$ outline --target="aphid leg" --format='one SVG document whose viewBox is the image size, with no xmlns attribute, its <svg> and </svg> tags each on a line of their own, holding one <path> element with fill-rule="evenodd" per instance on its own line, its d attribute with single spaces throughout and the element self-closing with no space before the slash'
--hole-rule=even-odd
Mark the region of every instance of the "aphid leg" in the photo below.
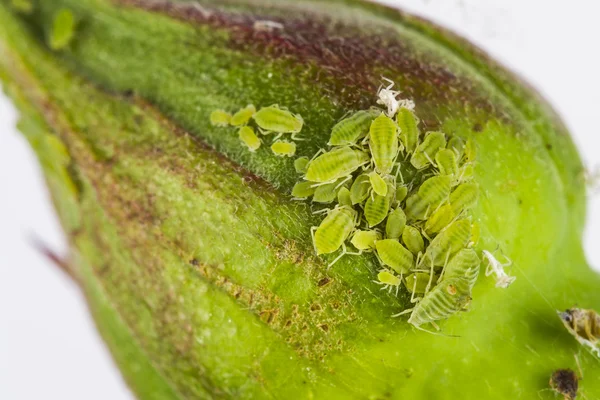
<svg viewBox="0 0 600 400">
<path fill-rule="evenodd" d="M 428 152 L 423 152 L 423 153 L 425 157 L 431 164 L 431 165 L 435 166 L 436 164 L 430 157 L 427 153 Z"/>
<path fill-rule="evenodd" d="M 440 282 L 442 280 L 445 273 L 446 267 L 448 264 L 450 255 L 450 251 L 448 251 L 447 254 L 444 264 L 444 265 L 441 272 L 439 277 L 436 283 L 436 284 Z"/>
<path fill-rule="evenodd" d="M 434 273 L 434 263 L 432 258 L 430 257 L 431 264 L 430 269 L 430 275 L 428 283 L 427 287 L 426 285 L 425 293 L 428 293 L 431 287 L 433 279 Z"/>
<path fill-rule="evenodd" d="M 321 148 L 322 149 L 319 149 L 313 157 L 309 160 L 309 164 L 313 161 L 320 155 L 326 153 L 326 150 Z"/>
<path fill-rule="evenodd" d="M 454 335 L 450 335 L 439 332 L 440 329 L 438 325 L 433 322 L 430 323 L 438 330 L 438 332 L 434 332 L 420 327 L 421 326 L 412 325 L 417 329 L 426 332 L 433 335 L 447 337 L 452 337 L 456 338 L 461 336 Z"/>
<path fill-rule="evenodd" d="M 397 163 L 396 166 L 397 166 L 397 170 L 395 176 L 397 182 L 398 179 L 398 175 L 400 178 L 401 184 L 404 185 L 404 179 L 401 170 L 401 163 Z"/>
<path fill-rule="evenodd" d="M 412 303 L 416 303 L 422 298 L 416 298 L 415 295 L 417 283 L 416 275 L 413 284 L 413 289 L 411 295 L 410 302 Z"/>
<path fill-rule="evenodd" d="M 328 269 L 332 266 L 338 261 L 346 254 L 347 254 L 347 249 L 345 243 L 342 243 L 342 250 L 339 256 L 338 256 L 328 265 Z"/>
<path fill-rule="evenodd" d="M 291 139 L 295 141 L 302 141 L 306 140 L 306 139 L 296 136 L 299 135 L 299 132 L 295 132 L 291 134 Z"/>
<path fill-rule="evenodd" d="M 414 308 L 410 308 L 410 309 L 403 310 L 402 312 L 395 314 L 392 315 L 392 317 L 397 317 L 410 313 L 414 310 Z"/>
<path fill-rule="evenodd" d="M 430 243 L 432 239 L 428 236 L 424 228 L 425 227 L 421 227 L 421 232 L 422 236 L 426 238 Z"/>
<path fill-rule="evenodd" d="M 343 179 L 345 180 L 342 180 L 339 184 L 335 186 L 335 189 L 337 189 L 339 188 L 348 181 L 352 179 L 352 177 L 353 176 L 349 175 L 348 176 Z"/>
<path fill-rule="evenodd" d="M 312 213 L 313 215 L 317 215 L 327 213 L 331 211 L 331 209 L 325 208 L 320 210 L 314 211 Z"/>
<path fill-rule="evenodd" d="M 279 133 L 272 139 L 272 143 L 276 142 L 276 141 L 282 137 L 283 133 Z"/>
</svg>

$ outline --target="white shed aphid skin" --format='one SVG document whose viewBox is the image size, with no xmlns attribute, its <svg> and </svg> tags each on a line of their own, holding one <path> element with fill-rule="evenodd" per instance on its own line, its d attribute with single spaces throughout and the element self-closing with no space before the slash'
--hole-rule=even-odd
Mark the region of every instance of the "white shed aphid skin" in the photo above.
<svg viewBox="0 0 600 400">
<path fill-rule="evenodd" d="M 279 157 L 291 157 L 295 155 L 296 151 L 296 143 L 281 140 L 277 140 L 271 145 L 271 149 L 274 154 Z"/>
<path fill-rule="evenodd" d="M 294 166 L 297 173 L 301 174 L 305 174 L 307 170 L 309 161 L 308 157 L 303 156 L 298 158 L 294 161 Z"/>
<path fill-rule="evenodd" d="M 258 20 L 253 23 L 253 28 L 255 31 L 266 32 L 273 32 L 279 30 L 281 31 L 284 30 L 284 25 L 281 23 L 273 21 L 267 20 Z"/>
<path fill-rule="evenodd" d="M 507 260 L 507 262 L 503 264 L 498 261 L 491 252 L 484 250 L 482 252 L 483 256 L 487 259 L 488 265 L 486 268 L 486 276 L 495 275 L 496 283 L 495 287 L 502 288 L 508 288 L 516 279 L 516 277 L 510 276 L 505 272 L 504 268 L 512 265 L 512 261 L 505 257 Z"/>
<path fill-rule="evenodd" d="M 216 126 L 224 127 L 229 125 L 231 118 L 231 114 L 221 109 L 217 110 L 215 110 L 211 113 L 210 117 L 210 121 L 211 125 Z"/>
<path fill-rule="evenodd" d="M 395 286 L 395 293 L 397 297 L 398 293 L 399 287 L 402 282 L 402 279 L 395 275 L 387 269 L 381 269 L 378 274 L 375 283 L 383 286 L 381 290 L 388 290 L 389 294 Z"/>
<path fill-rule="evenodd" d="M 274 133 L 278 134 L 274 140 L 278 139 L 283 133 L 292 133 L 291 140 L 303 140 L 296 136 L 302 130 L 304 122 L 301 116 L 293 113 L 284 108 L 282 108 L 277 105 L 273 105 L 271 106 L 262 108 L 252 116 L 252 117 L 257 124 L 260 130 L 263 135 Z"/>
<path fill-rule="evenodd" d="M 233 126 L 242 126 L 247 124 L 252 117 L 256 113 L 256 109 L 254 105 L 251 104 L 241 109 L 234 114 L 231 118 L 229 123 Z"/>
<path fill-rule="evenodd" d="M 382 79 L 388 83 L 387 87 L 380 86 L 377 94 L 378 98 L 377 103 L 387 108 L 387 112 L 386 113 L 388 117 L 393 118 L 401 107 L 407 108 L 407 109 L 412 111 L 415 106 L 413 101 L 405 99 L 398 100 L 397 97 L 402 92 L 392 90 L 395 84 L 394 82 L 387 78 L 383 77 Z"/>
<path fill-rule="evenodd" d="M 254 152 L 260 147 L 262 142 L 260 138 L 257 136 L 252 128 L 248 126 L 242 126 L 239 130 L 238 134 L 241 142 L 248 148 L 250 152 Z"/>
</svg>

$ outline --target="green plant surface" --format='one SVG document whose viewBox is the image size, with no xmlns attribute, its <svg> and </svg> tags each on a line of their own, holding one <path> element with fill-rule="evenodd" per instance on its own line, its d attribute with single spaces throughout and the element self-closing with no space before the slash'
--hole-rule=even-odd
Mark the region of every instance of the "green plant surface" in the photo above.
<svg viewBox="0 0 600 400">
<path fill-rule="evenodd" d="M 600 279 L 585 263 L 580 240 L 585 212 L 583 168 L 567 132 L 550 108 L 526 86 L 470 45 L 429 23 L 387 8 L 357 1 L 228 1 L 192 3 L 134 0 L 70 0 L 36 1 L 31 13 L 18 15 L 7 0 L 0 0 L 0 78 L 22 113 L 21 129 L 38 154 L 58 213 L 71 242 L 73 274 L 81 285 L 100 330 L 133 391 L 142 399 L 197 398 L 290 398 L 507 399 L 554 398 L 547 383 L 554 369 L 576 367 L 576 354 L 585 376 L 580 391 L 589 398 L 600 397 L 600 362 L 580 347 L 564 328 L 555 311 L 575 306 L 600 309 Z M 309 230 L 318 221 L 308 204 L 291 200 L 290 191 L 298 178 L 293 159 L 274 157 L 267 145 L 252 154 L 238 140 L 237 129 L 212 127 L 208 117 L 218 107 L 232 112 L 251 103 L 259 107 L 278 103 L 303 116 L 307 141 L 298 142 L 297 156 L 311 156 L 327 143 L 332 126 L 347 112 L 373 106 L 382 75 L 395 81 L 404 95 L 415 100 L 423 127 L 474 140 L 478 151 L 476 177 L 482 197 L 472 215 L 482 230 L 478 250 L 499 248 L 515 262 L 510 273 L 518 278 L 509 289 L 495 289 L 493 279 L 481 276 L 474 290 L 471 309 L 441 324 L 445 337 L 414 330 L 404 319 L 390 316 L 409 306 L 409 294 L 390 295 L 373 282 L 379 266 L 373 256 L 345 257 L 328 270 L 327 265 L 335 256 L 315 256 Z M 69 46 L 54 53 L 48 43 L 54 16 L 60 9 L 72 10 L 78 25 Z M 255 29 L 257 19 L 282 22 L 283 32 L 267 32 Z"/>
</svg>

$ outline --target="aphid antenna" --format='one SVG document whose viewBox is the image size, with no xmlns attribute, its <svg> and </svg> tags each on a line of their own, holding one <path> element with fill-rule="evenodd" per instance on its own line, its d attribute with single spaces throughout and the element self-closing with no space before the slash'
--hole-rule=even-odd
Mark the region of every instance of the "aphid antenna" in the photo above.
<svg viewBox="0 0 600 400">
<path fill-rule="evenodd" d="M 310 163 L 311 162 L 315 160 L 318 156 L 327 152 L 325 149 L 321 148 L 320 148 L 311 159 L 310 158 L 308 165 L 307 163 L 307 167 Z"/>
<path fill-rule="evenodd" d="M 422 236 L 426 238 L 430 243 L 432 240 L 428 235 L 425 230 L 425 228 L 426 227 L 422 226 L 420 228 Z"/>
<path fill-rule="evenodd" d="M 348 181 L 352 179 L 352 175 L 348 175 L 337 185 L 335 187 L 336 191 L 339 188 Z"/>
<path fill-rule="evenodd" d="M 282 137 L 283 133 L 279 133 L 272 139 L 272 143 L 274 143 L 279 139 Z"/>
<path fill-rule="evenodd" d="M 324 214 L 328 213 L 334 209 L 325 208 L 320 210 L 314 211 L 311 213 L 314 215 Z"/>
<path fill-rule="evenodd" d="M 299 132 L 293 132 L 291 135 L 291 140 L 298 141 L 304 141 L 307 139 L 299 137 L 298 138 Z"/>
</svg>

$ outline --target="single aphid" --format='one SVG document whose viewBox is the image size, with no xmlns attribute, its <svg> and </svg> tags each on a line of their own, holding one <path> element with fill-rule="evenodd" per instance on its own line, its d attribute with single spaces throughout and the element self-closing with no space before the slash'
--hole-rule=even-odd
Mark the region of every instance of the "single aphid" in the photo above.
<svg viewBox="0 0 600 400">
<path fill-rule="evenodd" d="M 350 190 L 347 187 L 343 186 L 338 190 L 337 196 L 337 200 L 339 205 L 352 207 L 352 203 L 350 194 Z"/>
<path fill-rule="evenodd" d="M 364 206 L 364 215 L 370 227 L 376 226 L 384 220 L 387 216 L 390 208 L 390 204 L 388 196 L 382 196 L 375 194 L 368 196 L 368 197 Z"/>
<path fill-rule="evenodd" d="M 384 180 L 378 173 L 374 171 L 368 174 L 371 185 L 372 189 L 373 187 L 373 192 L 381 196 L 387 196 L 388 192 L 388 186 Z"/>
<path fill-rule="evenodd" d="M 256 151 L 260 147 L 262 142 L 260 138 L 257 136 L 252 128 L 248 126 L 244 126 L 239 129 L 239 137 L 242 143 L 252 152 Z"/>
<path fill-rule="evenodd" d="M 49 43 L 50 48 L 54 50 L 60 50 L 65 48 L 69 45 L 73 38 L 75 33 L 75 19 L 71 10 L 67 9 L 61 9 L 55 16 L 53 22 Z"/>
<path fill-rule="evenodd" d="M 371 124 L 369 132 L 369 147 L 371 152 L 371 156 L 375 165 L 375 170 L 382 175 L 390 174 L 395 163 L 399 151 L 398 132 L 398 128 L 396 124 L 393 120 L 382 113 Z"/>
<path fill-rule="evenodd" d="M 414 267 L 413 254 L 396 240 L 390 239 L 385 239 L 375 242 L 378 257 L 383 264 L 393 269 L 397 273 L 401 275 L 406 274 Z"/>
<path fill-rule="evenodd" d="M 404 284 L 408 291 L 414 294 L 423 294 L 427 292 L 427 288 L 431 279 L 430 273 L 421 272 L 417 272 L 406 276 L 404 279 Z"/>
<path fill-rule="evenodd" d="M 390 175 L 387 175 L 383 177 L 383 180 L 387 186 L 386 195 L 390 204 L 390 205 L 396 202 L 395 198 L 396 194 L 396 178 Z"/>
<path fill-rule="evenodd" d="M 430 323 L 439 331 L 439 327 L 435 324 L 435 321 L 446 319 L 458 312 L 467 310 L 472 298 L 469 293 L 466 280 L 454 278 L 456 279 L 445 279 L 430 291 L 417 303 L 413 309 L 406 310 L 396 315 L 400 315 L 411 312 L 408 322 L 417 328 L 424 324 Z"/>
<path fill-rule="evenodd" d="M 303 181 L 305 182 L 300 182 L 296 183 L 292 190 L 292 195 L 293 199 L 298 199 L 296 200 L 304 199 L 308 198 L 314 194 L 316 189 L 311 182 Z"/>
<path fill-rule="evenodd" d="M 406 197 L 408 193 L 408 187 L 403 185 L 402 186 L 398 186 L 396 190 L 395 201 L 398 203 L 402 202 Z"/>
<path fill-rule="evenodd" d="M 430 178 L 423 182 L 416 193 L 412 195 L 407 199 L 405 209 L 407 217 L 411 220 L 420 220 L 427 219 L 429 215 L 433 213 L 439 205 L 447 199 L 450 193 L 452 185 L 452 177 L 444 175 L 438 175 Z"/>
<path fill-rule="evenodd" d="M 371 188 L 371 183 L 368 174 L 360 174 L 355 180 L 352 185 L 350 190 L 351 200 L 353 205 L 359 204 L 366 200 L 369 195 L 369 192 Z"/>
<path fill-rule="evenodd" d="M 569 369 L 560 369 L 553 372 L 549 382 L 550 387 L 556 392 L 564 397 L 564 400 L 575 400 L 577 396 L 578 388 L 578 384 L 579 378 L 573 370 Z"/>
<path fill-rule="evenodd" d="M 453 210 L 451 204 L 447 204 L 440 207 L 434 212 L 428 218 L 425 223 L 425 232 L 430 235 L 440 232 L 442 230 L 452 222 L 456 217 L 456 215 Z"/>
<path fill-rule="evenodd" d="M 462 249 L 452 257 L 448 263 L 444 268 L 440 277 L 440 280 L 459 278 L 464 279 L 468 282 L 469 292 L 472 290 L 478 278 L 479 274 L 481 261 L 476 252 L 472 249 Z"/>
<path fill-rule="evenodd" d="M 468 244 L 471 236 L 471 224 L 469 220 L 465 219 L 461 219 L 455 221 L 439 233 L 430 243 L 426 250 L 422 261 L 425 266 L 444 266 L 452 256 Z"/>
<path fill-rule="evenodd" d="M 281 108 L 275 104 L 271 106 L 262 108 L 257 112 L 252 117 L 262 131 L 263 134 L 276 133 L 280 134 L 285 133 L 292 133 L 292 140 L 298 140 L 296 136 L 302 129 L 304 122 L 301 116 L 292 113 L 286 109 Z"/>
<path fill-rule="evenodd" d="M 375 248 L 375 243 L 379 240 L 381 240 L 381 233 L 375 230 L 357 230 L 354 234 L 351 240 L 351 244 L 359 251 L 373 251 Z"/>
<path fill-rule="evenodd" d="M 398 100 L 397 97 L 400 93 L 400 91 L 390 90 L 394 87 L 394 82 L 386 78 L 382 78 L 390 84 L 386 88 L 380 87 L 377 94 L 378 97 L 377 104 L 384 105 L 387 109 L 387 113 L 388 117 L 393 118 L 397 111 L 402 107 L 412 110 L 414 109 L 414 103 L 412 100 L 402 99 Z"/>
<path fill-rule="evenodd" d="M 406 216 L 402 208 L 399 207 L 389 213 L 387 218 L 386 225 L 386 239 L 399 239 L 402 235 L 404 228 L 406 224 Z"/>
<path fill-rule="evenodd" d="M 398 125 L 400 129 L 400 139 L 406 150 L 410 153 L 414 152 L 418 144 L 419 139 L 418 120 L 415 115 L 414 112 L 406 108 L 400 108 L 397 114 L 396 119 Z"/>
<path fill-rule="evenodd" d="M 452 176 L 457 181 L 460 175 L 459 167 L 455 152 L 450 149 L 440 149 L 436 154 L 435 159 L 438 170 L 441 175 L 445 175 Z"/>
<path fill-rule="evenodd" d="M 406 248 L 410 251 L 415 255 L 417 255 L 423 251 L 425 246 L 423 238 L 421 234 L 418 229 L 412 226 L 407 225 L 404 229 L 402 235 L 402 240 Z"/>
<path fill-rule="evenodd" d="M 562 312 L 557 312 L 567 330 L 571 333 L 578 342 L 589 350 L 591 353 L 600 358 L 600 315 L 595 310 L 589 309 L 572 308 Z"/>
<path fill-rule="evenodd" d="M 356 224 L 357 215 L 356 211 L 351 208 L 341 206 L 329 211 L 325 218 L 318 227 L 311 227 L 311 233 L 313 238 L 313 242 L 317 255 L 333 253 L 341 247 L 352 232 Z"/>
<path fill-rule="evenodd" d="M 446 140 L 444 134 L 440 132 L 429 132 L 425 137 L 424 141 L 417 147 L 411 158 L 411 164 L 417 169 L 423 169 L 430 165 L 435 165 L 434 158 L 438 151 L 446 146 Z"/>
<path fill-rule="evenodd" d="M 465 159 L 466 163 L 471 163 L 475 162 L 476 158 L 476 147 L 474 142 L 470 139 L 469 138 L 465 144 L 464 149 Z"/>
<path fill-rule="evenodd" d="M 373 120 L 378 114 L 372 110 L 361 110 L 342 120 L 333 127 L 330 139 L 328 143 L 329 146 L 334 146 L 353 145 L 360 139 L 366 136 Z"/>
<path fill-rule="evenodd" d="M 229 123 L 233 126 L 239 126 L 246 125 L 255 113 L 256 113 L 256 109 L 254 105 L 251 104 L 241 109 L 232 116 Z"/>
<path fill-rule="evenodd" d="M 464 164 L 460 169 L 460 171 L 458 181 L 461 182 L 466 182 L 470 181 L 474 179 L 475 172 L 474 165 L 472 164 Z"/>
<path fill-rule="evenodd" d="M 483 250 L 482 253 L 484 257 L 488 260 L 488 265 L 486 269 L 486 276 L 495 275 L 496 281 L 496 287 L 502 288 L 506 288 L 516 280 L 516 277 L 510 276 L 505 272 L 504 268 L 509 266 L 513 263 L 509 260 L 504 264 L 500 263 L 493 255 L 492 253 L 486 250 Z"/>
<path fill-rule="evenodd" d="M 455 215 L 459 215 L 463 212 L 472 208 L 477 204 L 479 192 L 478 185 L 475 183 L 463 183 L 456 187 L 456 188 L 450 195 L 449 201 L 453 211 Z"/>
<path fill-rule="evenodd" d="M 387 289 L 390 293 L 395 286 L 396 290 L 396 295 L 398 294 L 398 290 L 402 280 L 387 269 L 382 269 L 378 274 L 377 279 L 378 280 L 374 282 L 383 286 L 382 291 Z"/>
<path fill-rule="evenodd" d="M 313 202 L 322 203 L 330 203 L 334 201 L 337 197 L 339 191 L 344 183 L 343 178 L 338 180 L 327 184 L 321 185 L 316 185 L 313 183 L 311 183 L 315 189 L 313 198 Z"/>
<path fill-rule="evenodd" d="M 309 163 L 305 179 L 314 182 L 322 183 L 331 182 L 343 177 L 348 177 L 357 169 L 370 161 L 368 154 L 363 151 L 353 149 L 349 147 L 341 147 L 320 155 Z"/>
<path fill-rule="evenodd" d="M 279 157 L 291 157 L 295 155 L 296 151 L 296 143 L 281 140 L 277 140 L 271 145 L 271 149 L 274 154 Z"/>
<path fill-rule="evenodd" d="M 464 144 L 464 142 L 460 137 L 454 136 L 448 140 L 447 148 L 453 151 L 456 155 L 456 159 L 460 161 L 464 153 L 465 142 Z"/>
<path fill-rule="evenodd" d="M 309 161 L 308 157 L 303 156 L 298 158 L 294 161 L 294 166 L 297 173 L 304 174 L 306 173 L 308 167 Z"/>
<path fill-rule="evenodd" d="M 211 125 L 216 126 L 222 126 L 220 127 L 228 126 L 231 119 L 231 114 L 223 110 L 219 109 L 212 112 L 210 116 L 210 121 Z"/>
</svg>

